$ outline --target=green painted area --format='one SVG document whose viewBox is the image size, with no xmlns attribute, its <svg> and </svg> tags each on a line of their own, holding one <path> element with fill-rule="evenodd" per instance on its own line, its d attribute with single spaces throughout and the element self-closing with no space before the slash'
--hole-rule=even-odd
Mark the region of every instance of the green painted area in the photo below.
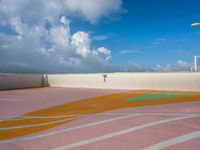
<svg viewBox="0 0 200 150">
<path fill-rule="evenodd" d="M 156 92 L 158 93 L 154 93 L 146 94 L 141 96 L 137 96 L 132 98 L 127 99 L 126 101 L 129 102 L 135 102 L 149 100 L 163 99 L 168 98 L 176 98 L 180 97 L 191 96 L 192 94 L 181 93 L 169 92 Z"/>
</svg>

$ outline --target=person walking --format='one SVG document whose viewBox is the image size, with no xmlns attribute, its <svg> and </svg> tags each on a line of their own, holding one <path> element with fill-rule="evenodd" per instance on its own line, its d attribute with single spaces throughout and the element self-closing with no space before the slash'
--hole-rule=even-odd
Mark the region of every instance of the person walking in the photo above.
<svg viewBox="0 0 200 150">
<path fill-rule="evenodd" d="M 106 82 L 107 76 L 107 74 L 103 74 L 103 78 L 104 78 L 103 82 Z"/>
</svg>

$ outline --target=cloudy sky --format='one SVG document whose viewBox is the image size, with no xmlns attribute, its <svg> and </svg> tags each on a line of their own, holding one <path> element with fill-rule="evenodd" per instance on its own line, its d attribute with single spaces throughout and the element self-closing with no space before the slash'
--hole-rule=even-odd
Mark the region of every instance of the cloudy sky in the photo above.
<svg viewBox="0 0 200 150">
<path fill-rule="evenodd" d="M 0 0 L 0 72 L 13 72 L 56 73 L 79 72 L 104 72 L 127 71 L 187 71 L 193 66 L 193 55 L 200 55 L 200 28 L 190 28 L 191 23 L 200 22 L 200 0 L 101 0 L 6 0 Z"/>
</svg>

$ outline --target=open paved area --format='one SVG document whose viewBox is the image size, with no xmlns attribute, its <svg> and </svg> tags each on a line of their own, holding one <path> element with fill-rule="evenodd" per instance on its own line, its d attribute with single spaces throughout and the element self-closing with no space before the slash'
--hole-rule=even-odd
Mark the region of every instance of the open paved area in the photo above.
<svg viewBox="0 0 200 150">
<path fill-rule="evenodd" d="M 84 89 L 74 88 L 37 88 L 35 89 L 26 89 L 20 90 L 0 91 L 0 150 L 44 150 L 48 149 L 57 150 L 71 149 L 76 150 L 138 150 L 142 149 L 147 150 L 155 150 L 160 149 L 177 150 L 181 149 L 186 150 L 199 150 L 200 146 L 200 92 L 160 91 L 139 91 L 117 90 Z"/>
</svg>

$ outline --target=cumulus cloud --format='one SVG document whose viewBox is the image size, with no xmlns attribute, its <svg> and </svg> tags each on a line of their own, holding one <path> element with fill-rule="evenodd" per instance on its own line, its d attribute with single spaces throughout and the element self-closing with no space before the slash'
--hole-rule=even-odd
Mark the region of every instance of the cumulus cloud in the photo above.
<svg viewBox="0 0 200 150">
<path fill-rule="evenodd" d="M 158 64 L 156 64 L 156 66 L 154 70 L 160 72 L 169 72 L 174 71 L 174 69 L 171 65 L 171 64 L 162 65 Z"/>
<path fill-rule="evenodd" d="M 99 57 L 105 60 L 105 61 L 109 61 L 111 58 L 111 51 L 104 47 L 101 47 L 99 48 L 95 51 L 92 52 L 97 56 L 101 56 Z"/>
<path fill-rule="evenodd" d="M 89 36 L 90 35 L 82 31 L 76 33 L 72 36 L 71 45 L 76 49 L 76 53 L 79 54 L 84 57 L 88 57 L 87 56 L 90 52 L 91 41 Z"/>
<path fill-rule="evenodd" d="M 151 71 L 151 69 L 147 68 L 144 66 L 140 64 L 136 63 L 132 61 L 128 61 L 125 65 L 121 66 L 123 67 L 122 71 L 129 72 L 142 72 Z"/>
<path fill-rule="evenodd" d="M 6 60 L 1 59 L 1 63 L 4 62 L 4 64 L 8 60 L 15 63 L 17 67 L 19 63 L 27 63 L 30 67 L 37 68 L 42 67 L 46 69 L 56 69 L 55 71 L 73 72 L 86 71 L 92 71 L 100 66 L 106 67 L 106 62 L 107 64 L 111 57 L 111 51 L 103 47 L 95 49 L 91 49 L 91 41 L 90 36 L 86 32 L 80 31 L 76 32 L 71 37 L 70 32 L 70 26 L 69 21 L 66 21 L 62 16 L 60 20 L 60 25 L 57 26 L 48 30 L 43 27 L 37 26 L 31 27 L 24 23 L 18 19 L 11 22 L 12 26 L 18 34 L 16 35 L 10 35 L 0 34 L 0 43 L 2 43 L 1 50 L 1 56 L 5 56 Z M 93 63 L 90 63 L 92 59 Z M 103 70 L 104 68 L 100 68 Z M 14 65 L 14 63 L 11 64 Z"/>
<path fill-rule="evenodd" d="M 178 71 L 190 71 L 190 70 L 192 66 L 192 64 L 188 62 L 181 60 L 179 60 L 175 63 L 177 64 L 171 65 L 172 64 L 163 65 L 157 64 L 154 70 L 157 71 L 165 72 Z"/>
<path fill-rule="evenodd" d="M 107 16 L 111 13 L 116 13 L 121 10 L 122 2 L 121 0 L 83 0 L 72 0 L 50 0 L 46 1 L 40 0 L 0 0 L 0 19 L 2 20 L 0 23 L 0 28 L 5 27 L 10 29 L 11 33 L 7 34 L 7 33 L 0 32 L 0 69 L 9 71 L 9 68 L 19 68 L 23 70 L 23 68 L 27 69 L 27 66 L 35 71 L 64 72 L 92 72 L 97 70 L 100 71 L 106 70 L 110 67 L 109 62 L 112 56 L 111 51 L 104 47 L 101 47 L 94 49 L 92 45 L 92 37 L 87 33 L 83 31 L 78 31 L 72 34 L 70 30 L 70 21 L 74 18 L 70 16 L 80 16 L 92 23 L 97 22 L 102 16 Z"/>
<path fill-rule="evenodd" d="M 189 71 L 191 69 L 192 65 L 191 64 L 187 62 L 182 60 L 178 60 L 177 63 L 179 69 L 182 70 Z"/>
<path fill-rule="evenodd" d="M 82 16 L 87 20 L 93 23 L 94 23 L 99 20 L 102 16 L 107 16 L 111 13 L 116 13 L 122 11 L 122 0 L 83 0 L 66 0 L 64 1 L 65 5 L 71 13 L 75 13 L 80 15 L 81 16 Z"/>
<path fill-rule="evenodd" d="M 122 11 L 122 4 L 123 4 L 122 0 L 47 0 L 33 0 L 1 0 L 0 3 L 1 3 L 0 8 L 1 12 L 3 12 L 0 16 L 8 19 L 13 17 L 20 16 L 24 18 L 22 19 L 30 24 L 37 22 L 44 22 L 44 17 L 52 22 L 56 22 L 56 18 L 57 18 L 62 15 L 60 14 L 65 14 L 69 16 L 73 15 L 74 16 L 80 16 L 80 17 L 93 23 L 97 22 L 101 17 L 105 17 L 111 15 L 109 14 L 118 13 Z"/>
</svg>

